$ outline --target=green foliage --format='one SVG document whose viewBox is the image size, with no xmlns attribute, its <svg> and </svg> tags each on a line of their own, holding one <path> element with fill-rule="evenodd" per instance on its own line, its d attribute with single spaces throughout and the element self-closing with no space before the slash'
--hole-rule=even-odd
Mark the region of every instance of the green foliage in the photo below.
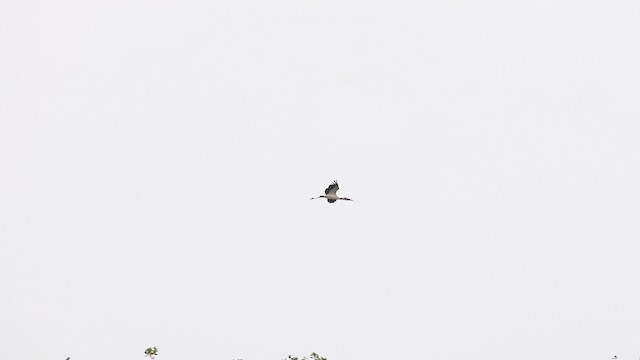
<svg viewBox="0 0 640 360">
<path fill-rule="evenodd" d="M 312 353 L 307 357 L 302 357 L 302 358 L 291 356 L 293 355 L 289 355 L 283 360 L 327 360 L 327 358 L 323 357 L 322 357 L 316 353 Z M 145 357 L 148 357 L 153 360 L 158 354 L 158 348 L 156 347 L 150 347 L 145 350 Z M 66 360 L 71 360 L 71 358 L 67 356 Z M 243 360 L 241 359 L 234 359 L 237 360 Z"/>
<path fill-rule="evenodd" d="M 145 350 L 145 356 L 149 357 L 151 359 L 155 359 L 155 358 L 158 354 L 158 349 L 155 347 L 150 347 Z"/>
<path fill-rule="evenodd" d="M 300 359 L 300 358 L 289 355 L 288 356 L 285 360 L 327 360 L 327 358 L 322 357 L 316 353 L 311 353 L 309 357 L 304 357 Z"/>
</svg>

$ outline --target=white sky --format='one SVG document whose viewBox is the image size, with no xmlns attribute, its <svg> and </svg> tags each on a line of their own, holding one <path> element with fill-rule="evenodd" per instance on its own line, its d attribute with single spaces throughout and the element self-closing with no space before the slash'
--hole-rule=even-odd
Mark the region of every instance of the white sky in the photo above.
<svg viewBox="0 0 640 360">
<path fill-rule="evenodd" d="M 348 1 L 62 0 L 0 2 L 0 359 L 144 359 L 144 348 L 158 346 L 159 359 L 267 360 L 317 352 L 331 359 L 610 359 L 615 353 L 621 360 L 640 358 L 640 3 L 636 1 Z M 351 202 L 309 201 L 336 178 Z"/>
</svg>

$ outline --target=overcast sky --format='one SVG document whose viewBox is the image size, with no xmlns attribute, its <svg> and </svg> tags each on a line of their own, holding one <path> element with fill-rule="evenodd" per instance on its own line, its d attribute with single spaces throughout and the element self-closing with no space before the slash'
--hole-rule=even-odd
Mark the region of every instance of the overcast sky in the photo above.
<svg viewBox="0 0 640 360">
<path fill-rule="evenodd" d="M 160 359 L 265 360 L 317 352 L 331 359 L 513 359 L 640 359 L 640 2 L 630 1 L 383 1 L 30 0 L 0 2 L 0 359 L 144 360 L 144 348 L 158 346 Z M 335 178 L 352 202 L 314 201 Z"/>
</svg>

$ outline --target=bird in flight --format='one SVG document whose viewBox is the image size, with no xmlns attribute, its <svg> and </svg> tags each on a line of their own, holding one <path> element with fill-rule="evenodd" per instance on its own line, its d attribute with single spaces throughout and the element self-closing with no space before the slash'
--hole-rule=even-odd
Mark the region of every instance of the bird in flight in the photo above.
<svg viewBox="0 0 640 360">
<path fill-rule="evenodd" d="M 325 195 L 321 195 L 317 197 L 313 198 L 310 199 L 310 200 L 322 198 L 326 198 L 329 203 L 333 203 L 337 200 L 341 200 L 354 201 L 350 199 L 345 197 L 338 197 L 336 193 L 339 188 L 337 181 L 334 181 L 333 183 L 329 185 L 325 191 Z"/>
</svg>

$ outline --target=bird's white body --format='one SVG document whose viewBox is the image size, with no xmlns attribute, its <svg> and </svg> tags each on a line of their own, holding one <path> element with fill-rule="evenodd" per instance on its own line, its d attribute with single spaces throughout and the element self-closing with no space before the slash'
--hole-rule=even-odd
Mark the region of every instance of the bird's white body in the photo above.
<svg viewBox="0 0 640 360">
<path fill-rule="evenodd" d="M 341 200 L 354 201 L 350 199 L 345 197 L 338 197 L 336 193 L 339 188 L 337 181 L 334 181 L 325 191 L 325 195 L 323 195 L 310 199 L 313 199 L 326 198 L 329 203 L 333 203 L 338 200 Z"/>
</svg>

